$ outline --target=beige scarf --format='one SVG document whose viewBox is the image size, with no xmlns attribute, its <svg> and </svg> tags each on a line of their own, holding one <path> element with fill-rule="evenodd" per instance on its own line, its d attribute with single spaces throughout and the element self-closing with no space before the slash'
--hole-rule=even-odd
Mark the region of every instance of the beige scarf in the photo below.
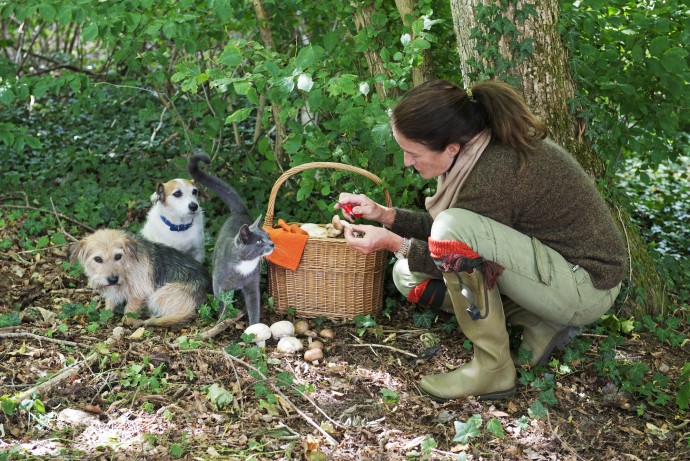
<svg viewBox="0 0 690 461">
<path fill-rule="evenodd" d="M 440 212 L 449 208 L 456 203 L 462 187 L 464 183 L 476 164 L 485 148 L 489 143 L 491 139 L 491 133 L 489 129 L 484 129 L 463 146 L 457 155 L 457 159 L 451 169 L 438 177 L 437 191 L 434 195 L 425 199 L 425 207 L 434 220 Z"/>
</svg>

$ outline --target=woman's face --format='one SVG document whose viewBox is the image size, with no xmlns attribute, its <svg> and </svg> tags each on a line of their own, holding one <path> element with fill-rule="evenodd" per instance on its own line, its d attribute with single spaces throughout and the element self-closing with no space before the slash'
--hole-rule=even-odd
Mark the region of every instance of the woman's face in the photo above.
<svg viewBox="0 0 690 461">
<path fill-rule="evenodd" d="M 412 166 L 425 179 L 429 179 L 437 177 L 448 171 L 452 163 L 460 148 L 459 144 L 451 144 L 442 152 L 432 150 L 423 144 L 409 140 L 395 130 L 393 125 L 392 132 L 395 140 L 403 151 L 404 159 L 404 165 L 407 167 Z"/>
</svg>

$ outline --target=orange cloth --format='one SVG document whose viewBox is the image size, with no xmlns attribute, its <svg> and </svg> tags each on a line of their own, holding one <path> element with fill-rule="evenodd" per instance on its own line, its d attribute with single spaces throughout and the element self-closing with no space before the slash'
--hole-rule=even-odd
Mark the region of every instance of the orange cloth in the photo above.
<svg viewBox="0 0 690 461">
<path fill-rule="evenodd" d="M 295 271 L 299 265 L 308 237 L 308 233 L 295 224 L 290 225 L 280 218 L 277 224 L 281 227 L 273 228 L 265 226 L 264 228 L 269 234 L 275 246 L 273 252 L 266 257 L 270 262 L 287 269 Z"/>
</svg>

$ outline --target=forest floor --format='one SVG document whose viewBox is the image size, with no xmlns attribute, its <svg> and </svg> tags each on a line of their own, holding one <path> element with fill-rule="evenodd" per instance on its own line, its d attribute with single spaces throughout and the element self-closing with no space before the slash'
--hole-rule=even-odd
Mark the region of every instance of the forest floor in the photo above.
<svg viewBox="0 0 690 461">
<path fill-rule="evenodd" d="M 224 348 L 241 342 L 240 324 L 204 341 L 197 335 L 214 325 L 199 321 L 180 329 L 120 330 L 122 316 L 98 317 L 102 303 L 68 267 L 68 244 L 28 252 L 15 245 L 0 252 L 0 316 L 20 315 L 18 323 L 0 328 L 0 396 L 15 395 L 47 382 L 36 391 L 41 400 L 28 409 L 0 412 L 0 459 L 141 460 L 259 459 L 356 460 L 451 459 L 488 460 L 690 460 L 688 415 L 678 411 L 673 402 L 656 406 L 621 390 L 597 368 L 598 346 L 606 335 L 588 334 L 592 347 L 564 373 L 558 366 L 539 371 L 537 376 L 553 379 L 555 400 L 541 417 L 528 415 L 541 390 L 519 381 L 517 394 L 501 402 L 481 402 L 471 397 L 439 404 L 422 395 L 416 385 L 421 376 L 452 368 L 472 358 L 461 333 L 430 330 L 442 339 L 437 353 L 425 359 L 415 357 L 424 350 L 420 337 L 429 331 L 413 327 L 414 306 L 402 303 L 378 329 L 360 329 L 351 321 L 326 321 L 317 328 L 331 328 L 336 336 L 325 342 L 325 359 L 318 364 L 306 363 L 300 355 L 277 355 L 274 341 L 267 344 L 268 379 L 262 382 L 251 375 L 251 359 L 225 353 Z M 639 362 L 675 381 L 688 357 L 688 345 L 673 349 L 652 335 L 630 335 L 616 348 L 616 360 Z M 0 221 L 0 240 L 17 242 L 22 219 Z M 45 381 L 71 364 L 75 366 L 57 382 Z M 483 423 L 474 433 L 466 424 L 476 414 Z M 274 312 L 263 313 L 266 324 L 286 317 Z M 472 433 L 464 444 L 455 436 L 465 431 Z M 286 375 L 292 377 L 292 384 L 279 385 Z"/>
</svg>

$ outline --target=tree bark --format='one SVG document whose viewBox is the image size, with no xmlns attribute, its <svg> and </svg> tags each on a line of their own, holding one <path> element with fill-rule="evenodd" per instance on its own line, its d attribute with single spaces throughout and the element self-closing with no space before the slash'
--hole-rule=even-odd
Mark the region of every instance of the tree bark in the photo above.
<svg viewBox="0 0 690 461">
<path fill-rule="evenodd" d="M 271 103 L 271 109 L 276 129 L 275 136 L 274 151 L 274 155 L 280 171 L 284 172 L 288 161 L 285 157 L 285 153 L 283 149 L 283 143 L 286 136 L 286 131 L 284 123 L 281 120 L 280 114 L 282 109 L 280 105 Z M 252 2 L 259 26 L 260 34 L 265 47 L 272 50 L 276 50 L 275 44 L 272 35 L 269 25 L 269 18 L 266 13 L 262 0 L 252 0 Z"/>
<path fill-rule="evenodd" d="M 358 32 L 360 32 L 368 27 L 372 26 L 372 15 L 377 11 L 375 6 L 371 2 L 362 3 L 353 3 L 354 11 L 354 23 Z M 371 76 L 386 75 L 386 80 L 390 79 L 390 75 L 378 50 L 384 45 L 382 44 L 376 49 L 369 49 L 364 52 Z M 397 98 L 400 94 L 397 88 L 386 88 L 382 82 L 375 83 L 376 92 L 382 100 Z M 372 43 L 377 42 L 373 38 Z"/>
<path fill-rule="evenodd" d="M 550 136 L 574 155 L 593 180 L 604 177 L 606 165 L 581 136 L 585 128 L 582 121 L 578 120 L 570 104 L 575 94 L 575 86 L 567 51 L 556 28 L 560 12 L 558 0 L 546 0 L 531 4 L 536 10 L 536 16 L 529 16 L 524 20 L 517 18 L 527 2 L 519 1 L 501 11 L 490 21 L 479 21 L 475 13 L 480 10 L 485 11 L 493 5 L 492 0 L 451 0 L 451 7 L 461 65 L 462 80 L 465 87 L 469 87 L 477 80 L 500 77 L 516 78 L 528 105 L 548 126 Z M 625 313 L 638 315 L 663 312 L 668 302 L 663 292 L 661 281 L 637 229 L 629 227 L 630 220 L 621 204 L 610 204 L 614 218 L 625 235 L 631 261 L 629 292 L 638 294 L 635 299 L 625 303 Z M 505 34 L 498 36 L 495 28 L 487 27 L 489 22 L 496 24 L 498 14 L 512 23 L 517 31 L 515 35 Z M 496 46 L 498 58 L 487 60 L 485 51 L 491 46 Z M 530 55 L 520 51 L 522 44 L 531 43 L 534 50 Z M 486 68 L 495 71 L 486 73 Z M 481 38 L 476 38 L 479 30 Z"/>
<path fill-rule="evenodd" d="M 412 77 L 413 87 L 435 78 L 435 74 L 432 56 L 430 48 L 422 51 L 422 61 L 420 65 L 412 68 Z M 411 22 L 408 18 L 414 16 L 414 5 L 412 0 L 395 0 L 396 7 L 401 17 L 403 23 L 406 27 L 410 26 Z"/>
</svg>

